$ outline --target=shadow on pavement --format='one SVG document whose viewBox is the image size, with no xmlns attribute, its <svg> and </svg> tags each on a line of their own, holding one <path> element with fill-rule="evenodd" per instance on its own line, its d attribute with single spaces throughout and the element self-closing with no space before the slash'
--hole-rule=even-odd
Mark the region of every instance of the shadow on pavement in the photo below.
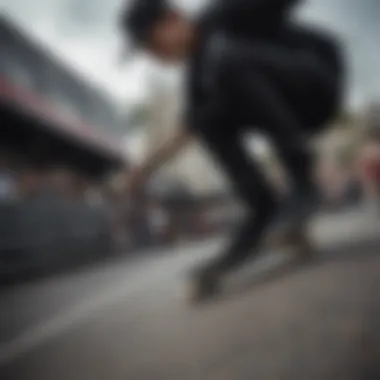
<svg viewBox="0 0 380 380">
<path fill-rule="evenodd" d="M 258 273 L 254 274 L 251 273 L 243 276 L 236 275 L 234 279 L 215 299 L 215 301 L 221 300 L 246 293 L 254 289 L 258 290 L 261 287 L 282 281 L 286 277 L 292 276 L 305 271 L 310 271 L 320 267 L 328 266 L 334 263 L 355 262 L 365 261 L 380 254 L 380 237 L 359 241 L 348 242 L 344 244 L 336 244 L 328 248 L 317 249 L 316 254 L 312 259 L 306 262 L 300 260 L 292 255 L 287 258 L 284 253 L 285 258 L 282 262 Z M 254 267 L 254 261 L 251 265 Z"/>
</svg>

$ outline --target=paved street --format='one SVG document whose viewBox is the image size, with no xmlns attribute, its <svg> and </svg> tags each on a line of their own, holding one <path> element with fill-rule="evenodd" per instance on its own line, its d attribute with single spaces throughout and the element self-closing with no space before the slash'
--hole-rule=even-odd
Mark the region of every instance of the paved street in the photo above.
<svg viewBox="0 0 380 380">
<path fill-rule="evenodd" d="M 270 280 L 259 282 L 258 272 L 262 273 L 267 266 L 279 266 L 286 256 L 273 253 L 230 280 L 221 297 L 208 304 L 196 307 L 187 303 L 186 273 L 191 267 L 216 252 L 222 241 L 214 241 L 151 254 L 140 260 L 131 261 L 123 258 L 50 278 L 5 288 L 0 293 L 0 379 L 5 380 L 201 380 L 300 379 L 365 380 L 380 379 L 380 304 L 377 299 L 380 286 L 380 229 L 376 222 L 353 212 L 321 217 L 312 226 L 320 257 L 311 265 L 277 273 Z"/>
</svg>

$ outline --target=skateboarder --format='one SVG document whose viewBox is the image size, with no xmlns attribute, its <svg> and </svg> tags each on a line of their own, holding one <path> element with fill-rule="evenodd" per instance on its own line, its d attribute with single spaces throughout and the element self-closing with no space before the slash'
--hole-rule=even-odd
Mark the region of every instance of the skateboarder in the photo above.
<svg viewBox="0 0 380 380">
<path fill-rule="evenodd" d="M 208 148 L 247 206 L 247 212 L 243 223 L 219 257 L 201 268 L 197 274 L 197 292 L 199 296 L 212 295 L 217 289 L 222 275 L 242 264 L 247 258 L 257 252 L 267 233 L 285 228 L 290 232 L 303 223 L 316 205 L 316 194 L 312 177 L 313 155 L 309 147 L 309 137 L 333 116 L 340 104 L 342 88 L 342 66 L 339 49 L 333 38 L 324 34 L 298 25 L 291 21 L 292 12 L 298 0 L 220 0 L 215 2 L 198 21 L 187 20 L 164 0 L 136 0 L 122 14 L 122 27 L 135 44 L 163 61 L 188 61 L 187 88 L 187 104 L 182 130 L 150 157 L 132 176 L 132 183 L 139 184 L 195 136 Z M 276 199 L 274 192 L 261 173 L 254 160 L 243 150 L 242 135 L 251 128 L 258 128 L 272 140 L 293 184 L 293 195 L 280 204 Z"/>
</svg>

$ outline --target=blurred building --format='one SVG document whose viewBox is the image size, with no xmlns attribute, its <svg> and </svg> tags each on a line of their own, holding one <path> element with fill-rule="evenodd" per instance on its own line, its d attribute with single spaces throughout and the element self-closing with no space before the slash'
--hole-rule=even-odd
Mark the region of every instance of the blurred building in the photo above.
<svg viewBox="0 0 380 380">
<path fill-rule="evenodd" d="M 125 122 L 111 101 L 97 88 L 70 70 L 55 57 L 4 16 L 0 15 L 0 205 L 0 278 L 46 268 L 60 267 L 94 257 L 101 257 L 113 251 L 115 227 L 111 224 L 113 206 L 103 201 L 102 184 L 108 174 L 123 168 L 126 162 L 121 141 L 125 131 Z"/>
<path fill-rule="evenodd" d="M 120 140 L 125 130 L 123 118 L 118 114 L 115 106 L 104 96 L 102 92 L 64 66 L 60 61 L 4 16 L 0 15 L 0 110 L 2 121 L 0 136 L 1 144 L 23 155 L 30 160 L 57 162 L 75 166 L 89 174 L 100 175 L 112 168 L 124 164 L 124 156 Z"/>
</svg>

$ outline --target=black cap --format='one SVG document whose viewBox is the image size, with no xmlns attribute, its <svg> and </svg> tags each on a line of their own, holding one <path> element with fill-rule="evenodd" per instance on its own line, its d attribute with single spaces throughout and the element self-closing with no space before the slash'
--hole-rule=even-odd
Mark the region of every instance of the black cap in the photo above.
<svg viewBox="0 0 380 380">
<path fill-rule="evenodd" d="M 166 0 L 132 0 L 127 2 L 127 6 L 122 10 L 120 22 L 123 34 L 127 34 L 134 44 L 141 44 L 146 41 L 154 25 L 169 8 L 169 6 Z"/>
</svg>

